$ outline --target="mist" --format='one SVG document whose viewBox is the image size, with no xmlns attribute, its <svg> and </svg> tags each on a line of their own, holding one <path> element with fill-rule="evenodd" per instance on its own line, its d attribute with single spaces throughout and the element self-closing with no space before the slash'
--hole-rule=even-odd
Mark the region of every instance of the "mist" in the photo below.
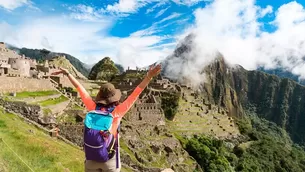
<svg viewBox="0 0 305 172">
<path fill-rule="evenodd" d="M 228 64 L 233 66 L 238 64 L 249 70 L 254 70 L 261 66 L 267 69 L 282 68 L 291 72 L 296 75 L 301 79 L 305 79 L 305 11 L 302 5 L 294 1 L 283 5 L 274 11 L 272 6 L 261 7 L 256 5 L 254 0 L 215 0 L 203 8 L 197 9 L 194 13 L 196 23 L 181 35 L 186 35 L 190 34 L 194 35 L 190 51 L 182 55 L 184 60 L 177 60 L 177 58 L 169 58 L 167 69 L 167 75 L 173 79 L 182 78 L 187 78 L 192 81 L 193 85 L 197 85 L 204 82 L 204 75 L 201 70 L 211 63 L 216 56 L 217 52 L 221 53 Z"/>
</svg>

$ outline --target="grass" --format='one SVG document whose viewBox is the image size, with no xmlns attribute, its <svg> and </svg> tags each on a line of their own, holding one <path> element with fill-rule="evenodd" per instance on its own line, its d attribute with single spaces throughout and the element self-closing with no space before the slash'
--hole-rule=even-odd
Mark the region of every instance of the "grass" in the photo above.
<svg viewBox="0 0 305 172">
<path fill-rule="evenodd" d="M 18 172 L 22 171 L 26 172 L 31 170 L 23 163 L 21 161 L 4 143 L 7 143 L 16 153 L 22 159 L 35 171 L 54 172 L 70 171 L 77 172 L 82 172 L 83 170 L 84 155 L 82 151 L 75 147 L 58 140 L 50 137 L 37 128 L 22 121 L 19 117 L 12 114 L 5 113 L 0 109 L 0 137 L 4 142 L 0 141 L 0 147 L 1 145 L 0 154 L 0 171 Z M 28 132 L 31 130 L 32 132 Z"/>
<path fill-rule="evenodd" d="M 51 109 L 47 108 L 44 108 L 43 111 L 44 116 L 49 116 L 51 113 L 52 115 L 52 113 Z"/>
<path fill-rule="evenodd" d="M 58 94 L 58 92 L 54 90 L 49 90 L 51 91 L 45 91 L 29 92 L 28 91 L 20 92 L 16 93 L 16 98 L 21 98 L 36 97 L 47 96 L 54 95 Z"/>
<path fill-rule="evenodd" d="M 64 96 L 62 94 L 60 97 L 49 99 L 42 101 L 38 102 L 38 104 L 40 104 L 42 106 L 46 106 L 58 104 L 64 102 L 68 100 L 69 99 Z"/>
<path fill-rule="evenodd" d="M 84 110 L 84 108 L 76 104 L 72 104 L 74 105 L 71 107 L 71 109 L 76 110 Z"/>
</svg>

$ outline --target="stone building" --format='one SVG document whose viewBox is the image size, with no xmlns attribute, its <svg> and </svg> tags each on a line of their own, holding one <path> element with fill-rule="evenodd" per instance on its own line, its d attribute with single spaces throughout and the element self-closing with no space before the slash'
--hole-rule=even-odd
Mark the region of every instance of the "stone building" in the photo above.
<svg viewBox="0 0 305 172">
<path fill-rule="evenodd" d="M 35 70 L 36 69 L 37 61 L 26 57 L 23 54 L 22 56 L 18 55 L 15 51 L 9 50 L 3 42 L 0 42 L 0 76 L 15 76 L 32 77 L 32 73 L 31 70 Z"/>
</svg>

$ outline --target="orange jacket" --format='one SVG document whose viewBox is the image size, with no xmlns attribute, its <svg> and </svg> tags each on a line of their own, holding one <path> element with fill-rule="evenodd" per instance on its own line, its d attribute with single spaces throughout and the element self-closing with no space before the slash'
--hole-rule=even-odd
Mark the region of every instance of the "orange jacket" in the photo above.
<svg viewBox="0 0 305 172">
<path fill-rule="evenodd" d="M 112 113 L 114 118 L 113 121 L 111 131 L 110 130 L 111 133 L 116 135 L 117 129 L 120 123 L 122 117 L 128 112 L 139 96 L 142 93 L 143 89 L 139 87 L 136 87 L 132 94 L 128 96 L 128 98 L 122 103 L 117 106 Z M 96 104 L 86 90 L 82 86 L 78 86 L 77 89 L 80 94 L 80 96 L 86 107 L 86 108 L 88 111 L 95 110 L 96 106 Z"/>
</svg>

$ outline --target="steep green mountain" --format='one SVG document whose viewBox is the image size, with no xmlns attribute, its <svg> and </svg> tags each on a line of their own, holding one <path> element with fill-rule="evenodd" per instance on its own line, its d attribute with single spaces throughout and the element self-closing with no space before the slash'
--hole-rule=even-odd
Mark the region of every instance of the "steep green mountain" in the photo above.
<svg viewBox="0 0 305 172">
<path fill-rule="evenodd" d="M 304 147 L 305 145 L 305 128 L 303 124 L 305 123 L 305 87 L 291 79 L 283 78 L 260 71 L 247 71 L 242 67 L 237 65 L 233 67 L 226 64 L 224 56 L 220 55 L 209 65 L 201 71 L 206 75 L 196 79 L 205 83 L 200 84 L 198 93 L 203 97 L 203 104 L 216 104 L 220 113 L 222 107 L 225 112 L 221 112 L 234 118 L 243 136 L 239 139 L 229 139 L 221 140 L 198 133 L 193 136 L 181 136 L 180 140 L 185 148 L 191 156 L 193 156 L 205 171 L 305 171 L 304 163 L 305 157 Z M 162 72 L 164 76 L 170 76 L 172 80 L 184 83 L 188 83 L 188 78 L 180 78 L 183 71 L 183 66 L 188 64 L 193 45 L 192 39 L 193 35 L 189 35 L 177 48 L 174 53 L 170 56 L 162 63 L 165 68 Z"/>
<path fill-rule="evenodd" d="M 226 64 L 224 57 L 220 56 L 212 63 L 203 70 L 205 74 L 205 83 L 201 85 L 201 94 L 205 97 L 205 101 L 215 104 L 226 109 L 229 115 L 234 117 L 241 118 L 245 115 L 244 111 L 248 109 L 249 105 L 252 105 L 256 107 L 255 113 L 260 117 L 261 117 L 275 123 L 280 127 L 286 130 L 289 134 L 294 142 L 305 145 L 305 126 L 303 125 L 305 122 L 305 87 L 288 78 L 281 78 L 275 75 L 271 75 L 260 71 L 248 71 L 240 66 L 231 67 Z M 181 60 L 187 61 L 188 54 L 192 49 L 192 36 L 189 36 L 176 50 L 174 54 L 168 58 L 166 64 L 170 64 L 169 61 L 173 59 L 177 62 L 177 58 L 181 58 Z"/>
<path fill-rule="evenodd" d="M 68 54 L 62 53 L 52 52 L 48 50 L 44 49 L 37 49 L 19 48 L 11 46 L 7 47 L 17 52 L 20 54 L 23 54 L 28 57 L 35 59 L 39 61 L 45 60 L 49 60 L 55 57 L 60 56 L 65 56 L 76 69 L 85 76 L 87 77 L 89 73 L 89 69 L 86 68 L 84 63 L 83 63 L 78 59 Z"/>
<path fill-rule="evenodd" d="M 257 69 L 257 70 L 265 72 L 269 74 L 277 75 L 278 76 L 284 78 L 289 78 L 297 82 L 302 85 L 305 85 L 305 80 L 299 80 L 299 79 L 297 75 L 295 75 L 289 71 L 286 70 L 282 68 L 270 69 L 265 69 L 261 67 Z"/>
<path fill-rule="evenodd" d="M 89 74 L 88 79 L 93 80 L 102 80 L 109 81 L 116 75 L 120 73 L 120 71 L 115 64 L 109 57 L 105 57 L 92 67 L 92 68 Z"/>
</svg>

